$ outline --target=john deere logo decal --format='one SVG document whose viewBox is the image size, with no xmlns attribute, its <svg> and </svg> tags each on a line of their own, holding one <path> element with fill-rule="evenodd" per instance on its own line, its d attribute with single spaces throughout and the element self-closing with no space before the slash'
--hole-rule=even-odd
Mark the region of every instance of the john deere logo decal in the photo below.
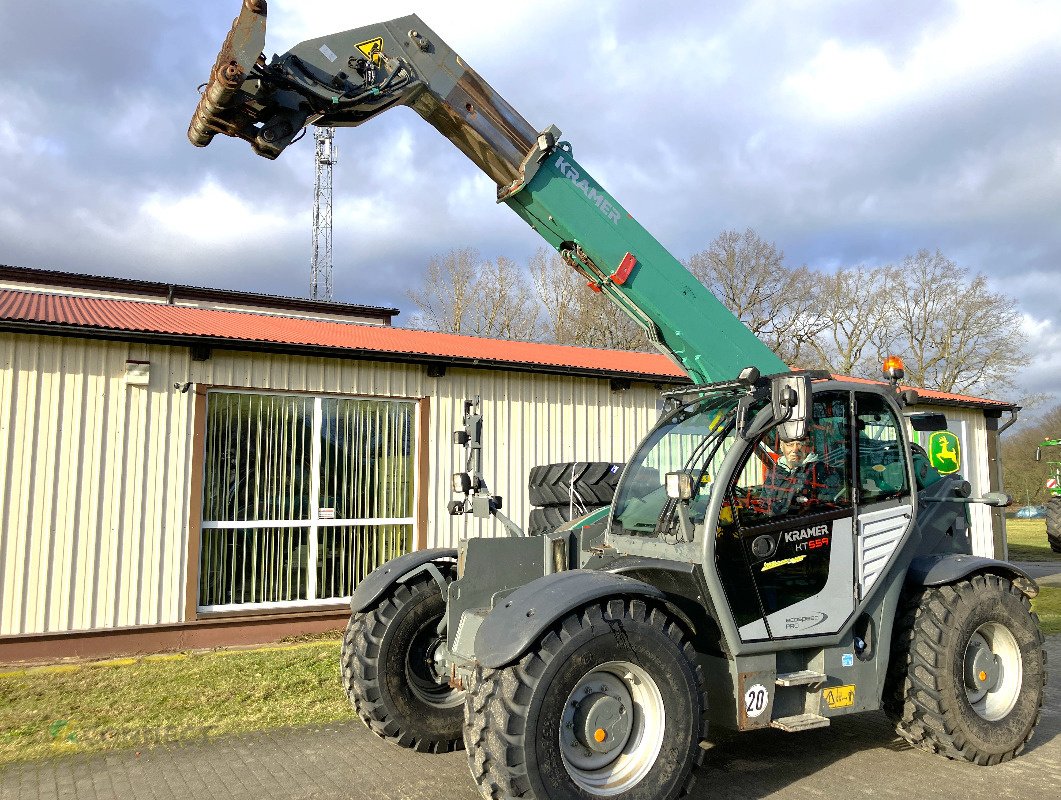
<svg viewBox="0 0 1061 800">
<path fill-rule="evenodd" d="M 929 439 L 927 449 L 931 465 L 941 474 L 952 474 L 959 470 L 961 462 L 960 442 L 957 436 L 949 431 L 937 431 L 932 433 Z"/>
</svg>

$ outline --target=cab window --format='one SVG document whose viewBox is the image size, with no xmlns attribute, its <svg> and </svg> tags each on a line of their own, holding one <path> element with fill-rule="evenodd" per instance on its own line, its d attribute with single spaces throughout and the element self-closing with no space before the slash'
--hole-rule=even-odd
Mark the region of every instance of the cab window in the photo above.
<svg viewBox="0 0 1061 800">
<path fill-rule="evenodd" d="M 858 393 L 856 397 L 856 424 L 857 476 L 862 504 L 867 504 L 900 497 L 909 494 L 908 479 L 899 420 L 885 399 L 878 394 Z"/>
<path fill-rule="evenodd" d="M 775 428 L 762 439 L 732 486 L 729 505 L 743 527 L 766 524 L 792 518 L 851 508 L 849 396 L 845 391 L 816 394 L 813 405 L 813 422 L 804 440 L 782 441 Z"/>
</svg>

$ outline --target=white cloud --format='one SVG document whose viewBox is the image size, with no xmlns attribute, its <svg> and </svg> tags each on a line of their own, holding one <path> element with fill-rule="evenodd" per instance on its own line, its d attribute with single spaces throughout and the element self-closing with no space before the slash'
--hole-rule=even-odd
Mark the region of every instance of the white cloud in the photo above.
<svg viewBox="0 0 1061 800">
<path fill-rule="evenodd" d="M 1028 352 L 1032 355 L 1031 363 L 1017 375 L 1017 384 L 1029 394 L 1045 393 L 1051 397 L 1047 405 L 1053 405 L 1061 401 L 1061 387 L 1058 380 L 1061 375 L 1061 328 L 1055 321 L 1023 314 L 1022 328 L 1028 339 Z"/>
<path fill-rule="evenodd" d="M 460 46 L 474 42 L 479 55 L 509 46 L 515 37 L 530 28 L 547 24 L 547 20 L 563 12 L 570 4 L 552 0 L 529 6 L 516 3 L 498 3 L 485 0 L 436 0 L 428 4 L 404 2 L 386 6 L 347 2 L 343 0 L 301 0 L 297 2 L 270 4 L 266 52 L 284 52 L 300 41 L 318 38 L 337 32 L 353 29 L 413 14 L 417 15 L 459 53 L 475 61 L 474 53 L 463 53 Z"/>
<path fill-rule="evenodd" d="M 856 118 L 883 115 L 896 106 L 961 89 L 974 93 L 1008 75 L 1035 50 L 1054 46 L 1061 33 L 1061 5 L 1033 1 L 1000 3 L 980 0 L 956 2 L 956 13 L 945 27 L 924 29 L 917 45 L 907 52 L 897 52 L 883 43 L 848 43 L 832 38 L 824 40 L 811 58 L 781 81 L 781 92 L 790 96 L 795 106 L 811 113 L 836 118 Z"/>
<path fill-rule="evenodd" d="M 241 242 L 258 243 L 280 237 L 286 232 L 295 230 L 302 214 L 293 215 L 277 207 L 257 206 L 219 186 L 211 177 L 207 177 L 194 193 L 182 195 L 157 192 L 148 196 L 139 209 L 140 216 L 146 224 L 173 240 L 182 240 L 208 246 L 235 245 Z"/>
</svg>

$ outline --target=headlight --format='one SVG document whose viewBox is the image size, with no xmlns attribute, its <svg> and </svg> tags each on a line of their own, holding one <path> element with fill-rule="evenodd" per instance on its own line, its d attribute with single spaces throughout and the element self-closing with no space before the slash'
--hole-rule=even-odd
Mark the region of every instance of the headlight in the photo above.
<svg viewBox="0 0 1061 800">
<path fill-rule="evenodd" d="M 467 473 L 455 473 L 452 477 L 452 489 L 454 493 L 467 494 L 470 492 L 472 484 L 471 476 Z"/>
<path fill-rule="evenodd" d="M 693 495 L 693 485 L 692 476 L 687 472 L 671 472 L 666 474 L 666 483 L 667 495 L 669 498 L 681 500 L 690 500 Z"/>
</svg>

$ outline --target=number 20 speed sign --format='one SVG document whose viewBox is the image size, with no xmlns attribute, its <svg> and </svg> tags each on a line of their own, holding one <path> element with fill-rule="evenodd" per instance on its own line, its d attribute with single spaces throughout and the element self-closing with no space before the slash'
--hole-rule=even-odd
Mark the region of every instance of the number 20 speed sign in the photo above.
<svg viewBox="0 0 1061 800">
<path fill-rule="evenodd" d="M 763 684 L 755 684 L 746 691 L 744 697 L 745 710 L 749 718 L 753 718 L 757 717 L 763 713 L 768 705 L 769 695 L 767 690 Z"/>
</svg>

